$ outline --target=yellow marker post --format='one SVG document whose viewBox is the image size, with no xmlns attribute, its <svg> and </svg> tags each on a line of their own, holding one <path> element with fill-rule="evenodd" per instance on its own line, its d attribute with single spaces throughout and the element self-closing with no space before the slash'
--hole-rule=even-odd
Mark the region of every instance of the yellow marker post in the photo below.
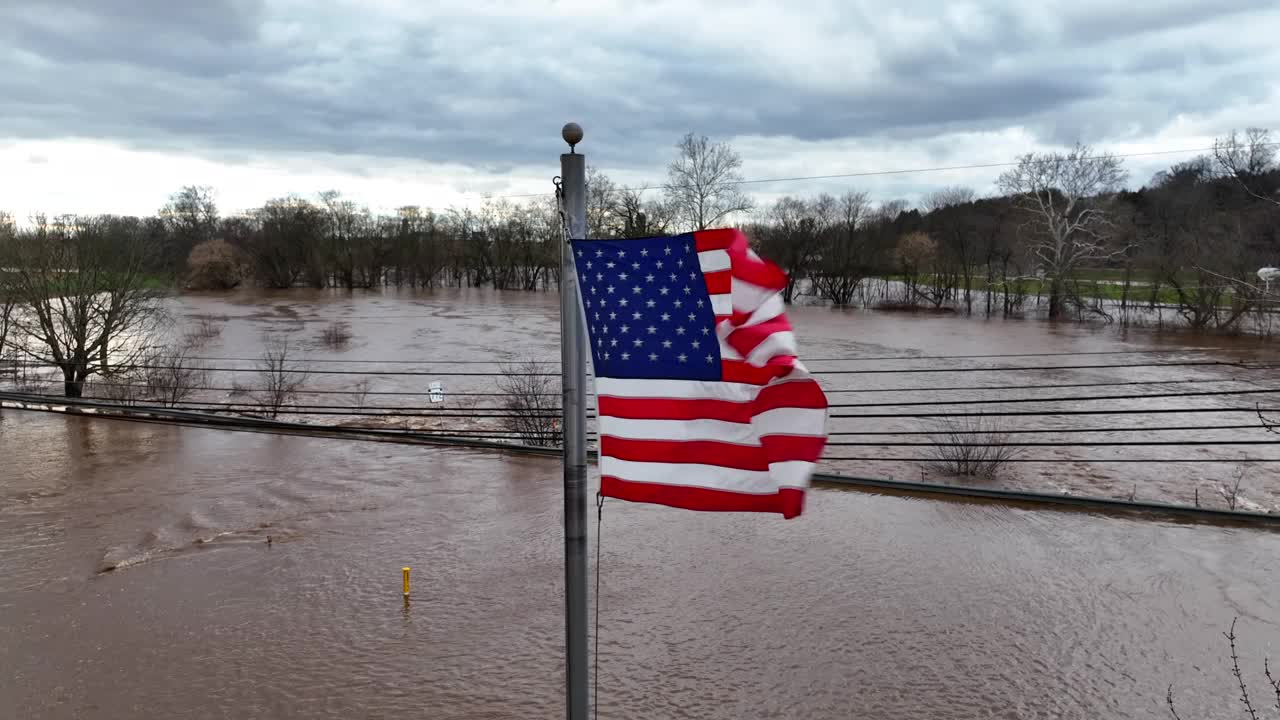
<svg viewBox="0 0 1280 720">
<path fill-rule="evenodd" d="M 410 567 L 402 567 L 403 583 L 403 595 L 405 600 L 408 601 L 410 597 Z"/>
</svg>

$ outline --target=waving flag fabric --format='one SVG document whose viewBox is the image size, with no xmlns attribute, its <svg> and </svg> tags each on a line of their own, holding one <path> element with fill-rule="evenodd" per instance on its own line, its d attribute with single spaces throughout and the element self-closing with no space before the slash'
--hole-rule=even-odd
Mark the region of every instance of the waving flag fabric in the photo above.
<svg viewBox="0 0 1280 720">
<path fill-rule="evenodd" d="M 576 241 L 572 242 L 595 371 L 600 441 L 601 489 L 603 496 L 697 510 L 771 512 L 791 518 L 801 514 L 811 473 L 826 442 L 827 402 L 823 391 L 797 358 L 796 340 L 785 314 L 781 293 L 787 279 L 781 269 L 751 252 L 741 231 L 725 229 L 638 240 Z"/>
</svg>

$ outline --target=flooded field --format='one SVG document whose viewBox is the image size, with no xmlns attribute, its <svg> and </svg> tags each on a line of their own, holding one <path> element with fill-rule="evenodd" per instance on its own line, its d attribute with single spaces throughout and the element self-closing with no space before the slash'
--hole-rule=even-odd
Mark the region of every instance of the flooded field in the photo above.
<svg viewBox="0 0 1280 720">
<path fill-rule="evenodd" d="M 831 403 L 830 442 L 824 470 L 880 478 L 974 483 L 1002 487 L 1226 507 L 1232 494 L 1238 509 L 1280 510 L 1280 461 L 1280 450 L 1257 416 L 1255 406 L 1280 408 L 1280 372 L 1275 344 L 1257 339 L 1047 322 L 799 307 L 791 309 L 805 363 L 819 375 Z M 244 399 L 228 389 L 253 383 L 252 369 L 268 335 L 290 337 L 312 372 L 299 403 L 330 406 L 329 412 L 350 413 L 354 405 L 446 414 L 440 419 L 287 413 L 290 420 L 474 430 L 482 426 L 456 415 L 499 405 L 498 361 L 549 360 L 546 371 L 558 373 L 558 305 L 553 294 L 444 290 L 433 293 L 242 292 L 233 295 L 185 296 L 174 303 L 175 327 L 190 328 L 206 322 L 219 331 L 197 352 L 214 371 L 211 386 L 224 389 L 197 394 L 198 399 L 217 403 Z M 975 442 L 973 433 L 950 439 L 938 413 L 984 413 L 953 422 L 963 430 L 995 431 L 1013 455 L 993 480 L 955 477 L 938 466 L 934 442 Z M 353 337 L 337 350 L 319 340 L 324 329 L 336 322 L 348 322 Z M 446 402 L 431 404 L 426 396 L 433 380 L 444 386 Z"/>
<path fill-rule="evenodd" d="M 20 718 L 208 718 L 550 718 L 562 713 L 562 564 L 558 461 L 481 452 L 228 432 L 4 410 L 0 421 L 0 716 Z M 695 513 L 612 502 L 604 508 L 599 691 L 600 717 L 1164 718 L 1166 688 L 1173 683 L 1183 718 L 1231 716 L 1237 694 L 1222 633 L 1238 615 L 1242 667 L 1261 694 L 1263 656 L 1279 656 L 1280 535 L 1263 530 L 816 489 L 800 520 Z M 424 296 L 283 293 L 183 298 L 175 313 L 186 324 L 212 318 L 222 329 L 201 352 L 211 358 L 254 358 L 266 332 L 291 333 L 312 359 L 377 360 L 361 367 L 457 370 L 465 359 L 556 358 L 557 312 L 551 295 L 448 291 Z M 1026 367 L 1270 360 L 1266 344 L 1029 323 L 807 309 L 792 313 L 813 369 Z M 988 397 L 1044 397 L 1048 390 L 941 390 L 952 387 L 1196 380 L 1185 385 L 1058 388 L 1053 397 L 1268 386 L 1271 372 L 1228 365 L 1175 366 L 948 373 L 844 373 L 825 378 L 833 403 L 915 402 Z M 1211 493 L 1235 470 L 1232 463 L 1086 465 L 1084 457 L 1280 458 L 1266 446 L 1026 448 L 1027 457 L 1060 462 L 1013 464 L 999 485 L 1095 493 L 1178 500 Z M 1275 400 L 1265 394 L 1087 402 L 1090 408 L 1215 408 L 1215 412 L 1166 418 L 1144 415 L 1011 418 L 1041 427 L 1246 424 L 1248 417 L 1226 411 Z M 918 480 L 924 462 L 832 461 L 847 472 Z M 832 431 L 919 431 L 923 418 L 833 418 Z M 1161 354 L 849 362 L 849 358 L 1135 351 Z M 1272 465 L 1248 464 L 1243 496 L 1262 507 L 1276 504 Z M 491 401 L 457 393 L 493 391 L 489 376 L 441 376 L 451 403 Z M 433 376 L 369 376 L 371 391 L 425 391 Z M 921 457 L 922 447 L 835 446 L 832 455 Z M 345 349 L 330 349 L 316 338 L 325 325 L 344 318 L 355 335 Z M 1159 435 L 1236 438 L 1267 436 L 1256 427 Z M 316 374 L 308 388 L 347 391 L 356 376 Z M 398 585 L 401 565 L 414 567 L 415 602 L 405 610 Z M 832 414 L 906 412 L 913 407 L 849 407 Z M 1018 403 L 1017 409 L 1079 407 L 1086 403 Z M 232 386 L 238 375 L 225 371 L 210 386 Z"/>
</svg>

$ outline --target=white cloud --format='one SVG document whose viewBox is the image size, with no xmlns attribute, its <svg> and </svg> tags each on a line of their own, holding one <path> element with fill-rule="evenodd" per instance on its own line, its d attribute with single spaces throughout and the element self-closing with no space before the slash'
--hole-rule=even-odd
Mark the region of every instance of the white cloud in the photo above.
<svg viewBox="0 0 1280 720">
<path fill-rule="evenodd" d="M 559 124 L 572 118 L 587 127 L 582 151 L 621 184 L 659 183 L 678 136 L 690 130 L 729 140 L 742 152 L 748 177 L 786 177 L 1006 162 L 1018 155 L 1080 140 L 1117 153 L 1203 147 L 1229 129 L 1257 124 L 1280 129 L 1280 6 L 1261 0 L 1170 0 L 1159 5 L 1082 0 L 1041 3 L 904 1 L 890 6 L 865 0 L 765 1 L 702 0 L 419 3 L 408 0 L 345 1 L 318 6 L 302 0 L 214 0 L 196 5 L 142 0 L 125 12 L 109 12 L 91 0 L 13 1 L 0 8 L 0 64 L 15 71 L 0 74 L 7 109 L 0 117 L 0 210 L 153 213 L 180 184 L 213 184 L 225 209 L 246 209 L 274 196 L 335 188 L 379 210 L 410 203 L 439 207 L 480 202 L 480 193 L 544 192 L 557 168 Z M 916 196 L 954 183 L 990 191 L 998 168 L 750 186 L 760 199 L 859 187 L 882 199 Z M 1184 156 L 1130 160 L 1134 184 Z"/>
</svg>

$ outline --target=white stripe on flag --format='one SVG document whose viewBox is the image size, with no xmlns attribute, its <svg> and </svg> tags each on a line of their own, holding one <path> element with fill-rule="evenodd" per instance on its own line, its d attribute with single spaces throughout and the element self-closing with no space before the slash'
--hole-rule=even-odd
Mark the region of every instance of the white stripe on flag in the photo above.
<svg viewBox="0 0 1280 720">
<path fill-rule="evenodd" d="M 775 294 L 758 307 L 751 315 L 740 327 L 750 327 L 775 318 L 781 315 L 785 312 L 785 303 L 780 295 Z"/>
<path fill-rule="evenodd" d="M 716 381 L 702 381 L 655 379 L 636 379 L 600 377 L 596 381 L 598 395 L 605 397 L 638 398 L 713 399 L 740 402 L 752 401 L 763 387 L 751 384 Z M 773 385 L 796 381 L 811 381 L 807 376 L 789 376 L 769 383 Z"/>
<path fill-rule="evenodd" d="M 731 296 L 731 304 L 734 309 L 743 312 L 752 313 L 762 306 L 769 298 L 777 295 L 779 291 L 754 284 L 735 276 L 733 280 Z"/>
<path fill-rule="evenodd" d="M 770 464 L 770 474 L 776 484 L 780 487 L 807 489 L 810 484 L 810 479 L 815 463 L 804 461 L 786 461 Z"/>
<path fill-rule="evenodd" d="M 773 435 L 793 435 L 826 436 L 825 428 L 828 410 L 824 408 L 778 408 L 758 414 L 754 417 L 752 425 L 760 436 Z"/>
<path fill-rule="evenodd" d="M 666 463 L 627 461 L 603 455 L 600 462 L 600 475 L 615 477 L 628 481 L 690 487 L 697 487 L 755 494 L 775 494 L 779 483 L 770 472 L 743 470 L 713 465 L 685 463 Z M 794 480 L 793 469 L 789 467 L 783 469 L 788 482 Z M 794 463 L 778 463 L 789 466 Z"/>
<path fill-rule="evenodd" d="M 704 419 L 692 420 L 665 420 L 606 417 L 602 424 L 603 434 L 626 439 L 644 440 L 711 441 L 758 445 L 760 436 L 777 435 L 824 437 L 825 411 L 820 409 L 780 408 L 758 415 L 756 423 L 737 423 L 728 421 Z"/>
<path fill-rule="evenodd" d="M 757 366 L 763 366 L 770 359 L 778 355 L 797 355 L 798 351 L 795 336 L 791 331 L 780 331 L 769 335 L 751 350 L 746 359 L 749 364 Z"/>
<path fill-rule="evenodd" d="M 724 250 L 709 250 L 698 253 L 698 259 L 702 273 L 707 273 L 728 270 L 731 268 L 731 261 L 728 252 Z"/>
</svg>

